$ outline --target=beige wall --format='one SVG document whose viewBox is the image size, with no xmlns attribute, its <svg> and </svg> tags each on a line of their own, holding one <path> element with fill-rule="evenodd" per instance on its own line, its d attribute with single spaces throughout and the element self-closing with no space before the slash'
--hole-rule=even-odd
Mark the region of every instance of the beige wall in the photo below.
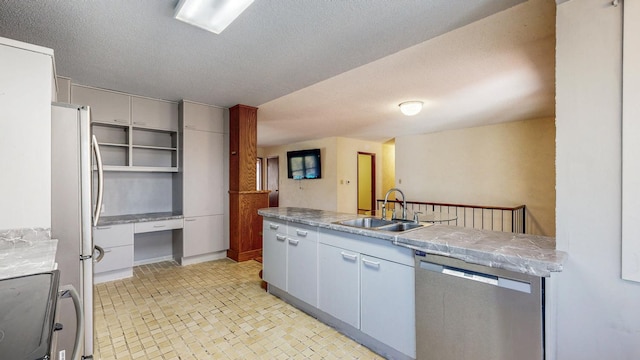
<svg viewBox="0 0 640 360">
<path fill-rule="evenodd" d="M 403 190 L 408 200 L 495 206 L 511 206 L 525 204 L 527 208 L 527 233 L 555 236 L 555 124 L 553 118 L 514 122 L 429 134 L 398 137 L 395 142 L 396 185 Z"/>
<path fill-rule="evenodd" d="M 338 177 L 337 189 L 337 211 L 348 213 L 357 213 L 358 206 L 357 181 L 357 155 L 358 151 L 376 154 L 376 195 L 379 196 L 382 184 L 382 144 L 378 143 L 346 138 L 337 138 L 338 151 L 337 153 L 338 169 L 337 173 Z"/>
<path fill-rule="evenodd" d="M 258 153 L 263 157 L 278 156 L 280 165 L 279 206 L 284 207 L 303 207 L 357 214 L 357 151 L 376 153 L 376 183 L 377 193 L 380 194 L 381 180 L 382 145 L 377 143 L 344 138 L 333 137 L 316 140 L 301 142 L 282 146 L 263 148 L 258 149 Z M 295 180 L 287 178 L 287 170 L 286 155 L 287 151 L 321 148 L 322 178 L 311 180 Z"/>
<path fill-rule="evenodd" d="M 382 198 L 386 192 L 388 190 L 396 186 L 395 175 L 395 139 L 384 143 L 382 146 L 382 187 L 379 193 L 378 199 Z M 395 193 L 391 193 L 390 198 L 395 198 Z"/>
<path fill-rule="evenodd" d="M 640 284 L 621 279 L 622 140 L 622 131 L 630 131 L 622 127 L 622 13 L 632 1 L 621 2 L 616 8 L 610 1 L 594 0 L 571 0 L 557 7 L 556 99 L 557 119 L 557 248 L 568 253 L 563 272 L 551 276 L 558 281 L 550 289 L 555 295 L 551 304 L 558 307 L 551 318 L 557 329 L 557 348 L 548 352 L 549 360 L 598 359 L 640 359 Z"/>
</svg>

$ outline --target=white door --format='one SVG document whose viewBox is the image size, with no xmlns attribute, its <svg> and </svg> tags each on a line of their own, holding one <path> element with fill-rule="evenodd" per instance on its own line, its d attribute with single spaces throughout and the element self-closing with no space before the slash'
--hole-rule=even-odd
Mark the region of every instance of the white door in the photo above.
<svg viewBox="0 0 640 360">
<path fill-rule="evenodd" d="M 318 308 L 323 311 L 356 328 L 360 328 L 360 308 L 359 285 L 359 253 L 324 244 L 319 244 L 319 267 L 318 286 L 319 290 Z"/>
</svg>

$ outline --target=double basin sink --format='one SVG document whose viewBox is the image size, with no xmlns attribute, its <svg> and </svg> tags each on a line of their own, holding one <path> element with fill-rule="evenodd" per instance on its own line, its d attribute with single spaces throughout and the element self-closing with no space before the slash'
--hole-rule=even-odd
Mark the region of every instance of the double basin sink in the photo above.
<svg viewBox="0 0 640 360">
<path fill-rule="evenodd" d="M 360 218 L 335 222 L 336 224 L 365 229 L 395 232 L 402 232 L 418 228 L 423 226 L 423 224 L 418 223 L 407 220 L 397 219 L 389 220 L 371 217 L 366 217 L 364 218 Z"/>
</svg>

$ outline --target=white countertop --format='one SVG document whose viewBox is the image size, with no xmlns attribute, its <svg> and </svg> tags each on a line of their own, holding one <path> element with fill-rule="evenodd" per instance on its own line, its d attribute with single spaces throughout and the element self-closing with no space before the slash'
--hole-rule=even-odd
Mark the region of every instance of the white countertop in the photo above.
<svg viewBox="0 0 640 360">
<path fill-rule="evenodd" d="M 50 239 L 50 231 L 47 229 L 19 229 L 15 230 L 0 230 L 0 279 L 27 275 L 37 273 L 50 271 L 55 269 L 55 259 L 57 248 L 58 240 L 54 239 Z"/>
</svg>

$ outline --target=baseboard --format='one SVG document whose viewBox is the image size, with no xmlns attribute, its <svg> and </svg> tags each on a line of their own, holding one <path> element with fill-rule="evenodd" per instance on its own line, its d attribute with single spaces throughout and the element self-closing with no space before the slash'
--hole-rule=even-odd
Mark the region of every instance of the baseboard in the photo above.
<svg viewBox="0 0 640 360">
<path fill-rule="evenodd" d="M 135 261 L 134 262 L 134 266 L 138 266 L 143 265 L 155 263 L 167 261 L 173 261 L 174 257 L 171 255 L 167 256 L 160 257 L 147 259 L 146 259 Z"/>
<path fill-rule="evenodd" d="M 204 262 L 218 260 L 226 258 L 227 254 L 226 250 L 222 251 L 188 257 L 184 257 L 180 258 L 179 263 L 183 266 L 191 265 Z"/>
</svg>

